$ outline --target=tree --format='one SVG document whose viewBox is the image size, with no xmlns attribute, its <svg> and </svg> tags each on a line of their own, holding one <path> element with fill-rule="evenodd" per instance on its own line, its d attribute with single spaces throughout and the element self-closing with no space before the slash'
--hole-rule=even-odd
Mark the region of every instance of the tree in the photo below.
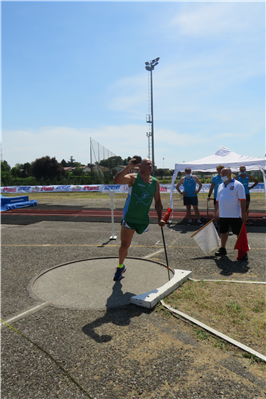
<svg viewBox="0 0 266 399">
<path fill-rule="evenodd" d="M 31 175 L 31 169 L 32 165 L 28 162 L 26 164 L 25 162 L 22 166 L 22 170 L 21 177 L 24 178 L 25 178 Z"/>
<path fill-rule="evenodd" d="M 38 179 L 42 179 L 49 180 L 50 182 L 55 179 L 59 180 L 63 176 L 65 176 L 65 172 L 63 167 L 60 163 L 59 164 L 55 158 L 51 158 L 47 156 L 35 160 L 32 165 L 31 167 L 31 171 L 32 175 Z"/>
<path fill-rule="evenodd" d="M 3 160 L 5 161 L 1 161 L 1 186 L 12 185 L 11 167 L 9 165 L 7 162 L 8 161 Z"/>
<path fill-rule="evenodd" d="M 11 173 L 12 177 L 17 178 L 21 177 L 21 169 L 17 167 L 13 167 L 11 170 Z"/>
<path fill-rule="evenodd" d="M 63 159 L 62 158 L 61 164 L 63 167 L 67 167 L 67 162 Z"/>
</svg>

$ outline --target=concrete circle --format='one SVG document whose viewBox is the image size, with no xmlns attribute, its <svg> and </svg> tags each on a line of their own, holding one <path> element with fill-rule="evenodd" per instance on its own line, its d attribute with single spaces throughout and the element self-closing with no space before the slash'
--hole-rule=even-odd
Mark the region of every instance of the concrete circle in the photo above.
<svg viewBox="0 0 266 399">
<path fill-rule="evenodd" d="M 30 291 L 40 299 L 53 305 L 58 307 L 85 310 L 94 309 L 103 309 L 123 306 L 129 304 L 132 296 L 141 294 L 163 286 L 168 280 L 168 272 L 166 266 L 159 263 L 148 260 L 135 258 L 127 258 L 125 264 L 127 269 L 123 276 L 122 280 L 114 282 L 113 278 L 118 262 L 118 258 L 111 257 L 107 258 L 99 258 L 83 260 L 54 267 L 43 272 L 32 281 L 30 285 Z"/>
</svg>

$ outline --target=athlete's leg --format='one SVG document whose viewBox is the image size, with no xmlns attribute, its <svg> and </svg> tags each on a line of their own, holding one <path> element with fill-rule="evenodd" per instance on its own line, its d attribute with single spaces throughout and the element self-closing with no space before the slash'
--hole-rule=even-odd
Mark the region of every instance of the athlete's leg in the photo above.
<svg viewBox="0 0 266 399">
<path fill-rule="evenodd" d="M 190 221 L 191 217 L 191 205 L 186 205 L 186 210 L 187 208 L 186 215 L 186 219 L 187 217 Z"/>
<path fill-rule="evenodd" d="M 197 220 L 201 219 L 200 218 L 199 210 L 198 209 L 198 205 L 193 205 L 193 209 L 194 209 Z"/>
<path fill-rule="evenodd" d="M 122 265 L 127 255 L 128 249 L 130 247 L 132 238 L 135 232 L 135 230 L 127 228 L 122 224 L 121 229 L 121 244 L 119 250 L 119 264 Z"/>
</svg>

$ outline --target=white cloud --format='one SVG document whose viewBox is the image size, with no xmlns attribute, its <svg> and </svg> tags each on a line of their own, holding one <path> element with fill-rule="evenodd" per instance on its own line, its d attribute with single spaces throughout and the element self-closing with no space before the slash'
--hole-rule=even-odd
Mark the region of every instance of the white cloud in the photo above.
<svg viewBox="0 0 266 399">
<path fill-rule="evenodd" d="M 263 4 L 256 5 L 242 2 L 205 2 L 194 5 L 192 8 L 190 4 L 183 4 L 181 8 L 181 12 L 176 15 L 170 22 L 170 27 L 176 27 L 179 29 L 179 33 L 185 36 L 200 36 L 207 37 L 221 35 L 230 35 L 243 32 L 252 29 L 252 30 L 256 29 L 256 20 L 257 8 L 260 7 L 263 13 Z"/>
<path fill-rule="evenodd" d="M 2 134 L 3 144 L 3 159 L 7 161 L 12 168 L 17 163 L 22 163 L 31 162 L 38 158 L 45 156 L 55 157 L 59 163 L 64 158 L 67 162 L 72 155 L 78 162 L 86 164 L 90 162 L 90 137 L 111 152 L 124 158 L 139 153 L 144 156 L 147 156 L 147 141 L 145 133 L 146 126 L 143 122 L 143 126 L 139 125 L 105 126 L 94 129 L 77 129 L 66 127 L 46 127 L 34 130 L 4 130 Z M 98 157 L 98 149 L 97 146 L 94 150 L 96 157 Z"/>
</svg>

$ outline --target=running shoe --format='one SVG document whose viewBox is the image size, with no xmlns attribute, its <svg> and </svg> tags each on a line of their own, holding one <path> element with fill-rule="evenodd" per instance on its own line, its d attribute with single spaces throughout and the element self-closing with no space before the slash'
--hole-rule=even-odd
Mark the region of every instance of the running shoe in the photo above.
<svg viewBox="0 0 266 399">
<path fill-rule="evenodd" d="M 116 281 L 118 281 L 122 279 L 122 275 L 126 270 L 125 264 L 124 266 L 123 264 L 123 268 L 118 268 L 117 266 L 116 270 L 113 280 Z"/>
<path fill-rule="evenodd" d="M 192 220 L 190 220 L 192 219 L 188 220 L 187 224 L 190 225 L 192 225 Z"/>
<path fill-rule="evenodd" d="M 201 220 L 197 220 L 197 223 L 199 226 L 203 226 L 203 224 Z"/>
</svg>

